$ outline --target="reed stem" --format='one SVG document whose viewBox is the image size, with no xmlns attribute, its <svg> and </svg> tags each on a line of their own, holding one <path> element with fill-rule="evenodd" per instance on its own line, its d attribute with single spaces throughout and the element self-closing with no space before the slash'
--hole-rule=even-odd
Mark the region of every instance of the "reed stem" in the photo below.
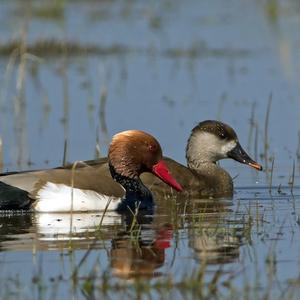
<svg viewBox="0 0 300 300">
<path fill-rule="evenodd" d="M 268 157 L 269 143 L 268 131 L 269 123 L 269 119 L 271 107 L 272 99 L 272 93 L 271 93 L 268 100 L 266 115 L 265 119 L 264 136 L 264 148 L 265 166 L 266 171 L 268 168 L 268 163 L 269 155 Z"/>
</svg>

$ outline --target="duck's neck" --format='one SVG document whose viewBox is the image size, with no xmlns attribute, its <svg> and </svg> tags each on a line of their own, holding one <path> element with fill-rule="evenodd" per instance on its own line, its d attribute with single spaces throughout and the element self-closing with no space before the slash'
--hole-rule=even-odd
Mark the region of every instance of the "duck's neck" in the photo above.
<svg viewBox="0 0 300 300">
<path fill-rule="evenodd" d="M 218 168 L 216 169 L 220 168 L 217 164 L 217 160 L 212 157 L 208 155 L 207 155 L 200 150 L 196 151 L 188 151 L 186 152 L 186 156 L 187 164 L 189 168 L 198 171 L 196 170 L 201 170 L 207 168 L 214 168 L 212 169 Z"/>
<path fill-rule="evenodd" d="M 199 177 L 204 184 L 207 191 L 207 195 L 210 195 L 215 198 L 220 197 L 232 197 L 233 193 L 233 181 L 229 173 L 225 169 L 221 168 L 218 164 L 211 162 L 208 162 L 197 165 L 197 168 L 190 167 Z"/>
<path fill-rule="evenodd" d="M 110 172 L 113 179 L 117 182 L 123 186 L 126 192 L 125 196 L 117 209 L 118 211 L 127 210 L 128 206 L 131 210 L 140 209 L 153 209 L 153 199 L 152 194 L 148 188 L 144 185 L 138 176 L 132 178 L 119 174 L 111 164 L 109 164 Z"/>
<path fill-rule="evenodd" d="M 216 178 L 220 177 L 228 182 L 232 181 L 231 177 L 227 171 L 225 170 L 218 164 L 214 161 L 208 161 L 210 160 L 205 161 L 189 160 L 187 158 L 187 164 L 189 168 L 189 169 L 193 170 L 197 173 L 206 177 L 212 176 Z"/>
</svg>

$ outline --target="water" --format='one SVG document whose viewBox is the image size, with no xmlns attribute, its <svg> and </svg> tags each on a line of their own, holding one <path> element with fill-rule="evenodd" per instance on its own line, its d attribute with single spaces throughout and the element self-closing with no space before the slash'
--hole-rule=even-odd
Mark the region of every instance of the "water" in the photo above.
<svg viewBox="0 0 300 300">
<path fill-rule="evenodd" d="M 186 142 L 192 128 L 200 121 L 207 119 L 220 119 L 235 128 L 243 146 L 253 158 L 265 165 L 265 171 L 260 173 L 230 160 L 221 163 L 235 179 L 234 200 L 220 203 L 202 202 L 195 199 L 157 199 L 157 210 L 153 217 L 139 218 L 140 226 L 132 226 L 131 219 L 112 214 L 102 220 L 102 214 L 58 215 L 27 214 L 2 216 L 0 225 L 1 298 L 13 297 L 22 299 L 66 297 L 78 299 L 93 295 L 116 297 L 152 296 L 156 299 L 167 295 L 182 298 L 216 294 L 224 298 L 239 298 L 238 290 L 245 297 L 299 298 L 299 216 L 300 192 L 299 135 L 300 129 L 299 46 L 300 6 L 298 1 L 167 1 L 77 1 L 64 3 L 55 7 L 46 1 L 43 6 L 33 0 L 30 6 L 21 1 L 2 1 L 0 5 L 0 41 L 3 46 L 25 35 L 31 55 L 25 56 L 25 77 L 21 72 L 19 59 L 3 54 L 0 59 L 1 78 L 0 87 L 0 132 L 3 144 L 3 171 L 54 167 L 62 164 L 65 140 L 67 140 L 67 161 L 94 159 L 98 142 L 101 155 L 106 155 L 108 142 L 114 133 L 127 129 L 140 129 L 150 132 L 160 141 L 165 154 L 184 164 Z M 61 42 L 98 50 L 90 53 L 77 52 L 71 47 L 65 51 L 57 51 L 54 46 L 39 52 L 36 46 L 39 41 Z M 272 98 L 266 137 L 265 129 L 268 100 Z M 290 184 L 292 176 L 295 163 L 294 188 Z M 80 264 L 76 281 L 71 277 Z"/>
</svg>

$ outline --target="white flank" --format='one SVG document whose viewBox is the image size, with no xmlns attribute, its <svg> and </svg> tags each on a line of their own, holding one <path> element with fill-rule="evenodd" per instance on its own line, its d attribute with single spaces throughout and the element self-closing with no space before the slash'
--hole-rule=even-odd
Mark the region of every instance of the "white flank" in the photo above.
<svg viewBox="0 0 300 300">
<path fill-rule="evenodd" d="M 108 208 L 108 210 L 115 210 L 120 202 L 121 198 L 98 194 L 97 192 L 89 190 L 83 190 L 75 188 L 72 188 L 63 184 L 55 184 L 48 181 L 39 191 L 37 195 L 37 202 L 34 209 L 38 212 L 71 212 L 71 210 L 75 212 L 100 211 L 105 210 L 108 203 L 110 201 Z"/>
</svg>

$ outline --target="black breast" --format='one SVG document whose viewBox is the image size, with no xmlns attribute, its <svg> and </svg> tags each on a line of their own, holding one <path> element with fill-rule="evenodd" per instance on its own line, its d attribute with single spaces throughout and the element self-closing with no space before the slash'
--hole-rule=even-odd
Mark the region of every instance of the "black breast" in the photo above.
<svg viewBox="0 0 300 300">
<path fill-rule="evenodd" d="M 111 174 L 113 179 L 119 183 L 124 187 L 126 192 L 125 196 L 122 200 L 117 209 L 120 212 L 126 210 L 129 208 L 134 212 L 136 208 L 140 209 L 152 211 L 154 206 L 153 198 L 152 194 L 148 188 L 143 184 L 139 177 L 133 178 L 121 175 L 115 171 L 113 166 L 109 165 Z"/>
</svg>

